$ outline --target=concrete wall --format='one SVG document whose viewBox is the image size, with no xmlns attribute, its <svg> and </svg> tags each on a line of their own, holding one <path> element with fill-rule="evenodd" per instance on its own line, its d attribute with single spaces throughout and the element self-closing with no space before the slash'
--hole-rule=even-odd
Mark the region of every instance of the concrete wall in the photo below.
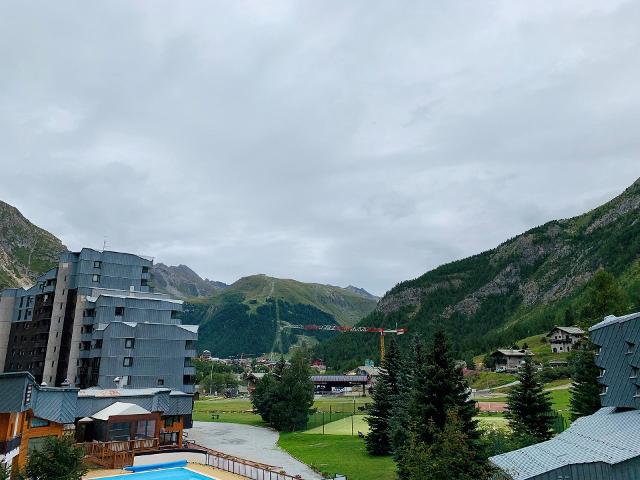
<svg viewBox="0 0 640 480">
<path fill-rule="evenodd" d="M 11 325 L 15 304 L 15 296 L 3 295 L 0 298 L 0 372 L 4 371 L 6 356 L 7 356 L 8 344 L 10 340 Z"/>
</svg>

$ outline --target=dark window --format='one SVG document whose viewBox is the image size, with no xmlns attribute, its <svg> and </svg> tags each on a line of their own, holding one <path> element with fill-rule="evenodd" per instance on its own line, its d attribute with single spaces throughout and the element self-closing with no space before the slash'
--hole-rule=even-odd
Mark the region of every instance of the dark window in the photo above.
<svg viewBox="0 0 640 480">
<path fill-rule="evenodd" d="M 123 307 L 115 307 L 115 316 L 123 316 L 125 308 Z"/>
<path fill-rule="evenodd" d="M 94 347 L 96 349 L 101 349 L 103 344 L 103 340 L 101 339 L 96 339 Z"/>
<path fill-rule="evenodd" d="M 193 348 L 193 340 L 186 340 L 185 343 L 185 350 L 192 350 Z"/>
<path fill-rule="evenodd" d="M 92 277 L 92 281 L 98 283 L 96 282 L 100 282 L 100 280 L 101 276 L 97 274 L 94 274 Z"/>
<path fill-rule="evenodd" d="M 101 261 L 94 261 L 94 268 L 98 268 L 97 269 L 101 268 Z"/>
<path fill-rule="evenodd" d="M 157 385 L 160 386 L 164 386 L 164 380 L 163 378 L 159 378 L 157 381 Z"/>
<path fill-rule="evenodd" d="M 193 366 L 192 359 L 189 357 L 185 357 L 184 360 L 184 367 L 191 367 Z"/>
<path fill-rule="evenodd" d="M 125 341 L 125 348 L 132 349 L 134 348 L 135 343 L 135 339 L 133 338 L 126 338 Z"/>
<path fill-rule="evenodd" d="M 189 375 L 184 375 L 183 378 L 183 384 L 186 385 L 191 385 L 195 384 L 195 376 Z"/>
<path fill-rule="evenodd" d="M 142 273 L 149 273 L 149 267 L 147 266 L 143 266 L 142 269 Z"/>
<path fill-rule="evenodd" d="M 141 286 L 148 286 L 148 280 L 146 279 L 141 279 Z"/>
<path fill-rule="evenodd" d="M 177 310 L 172 310 L 171 313 L 171 319 L 180 319 L 182 316 L 182 312 Z"/>
<path fill-rule="evenodd" d="M 125 367 L 129 367 L 133 365 L 133 357 L 124 357 L 123 360 L 123 366 Z"/>
</svg>

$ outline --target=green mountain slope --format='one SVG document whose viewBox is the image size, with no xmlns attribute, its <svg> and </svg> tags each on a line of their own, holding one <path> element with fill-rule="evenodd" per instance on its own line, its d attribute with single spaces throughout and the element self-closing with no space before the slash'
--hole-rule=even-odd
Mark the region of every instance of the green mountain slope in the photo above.
<svg viewBox="0 0 640 480">
<path fill-rule="evenodd" d="M 627 289 L 636 307 L 640 306 L 640 179 L 622 194 L 604 205 L 578 217 L 554 221 L 528 231 L 489 251 L 441 266 L 415 279 L 399 283 L 381 299 L 375 311 L 360 323 L 387 326 L 400 325 L 429 336 L 440 326 L 448 332 L 459 355 L 477 354 L 502 345 L 508 345 L 517 339 L 540 333 L 556 324 L 570 323 L 581 303 L 585 284 L 599 267 L 604 267 L 613 273 Z M 346 366 L 376 354 L 376 340 L 362 335 L 345 335 L 338 340 L 330 340 L 318 347 L 316 352 L 331 366 Z"/>
<path fill-rule="evenodd" d="M 307 332 L 281 328 L 287 324 L 329 324 L 352 325 L 373 311 L 377 302 L 366 294 L 339 287 L 274 278 L 263 275 L 256 275 L 243 278 L 206 299 L 194 299 L 185 305 L 184 322 L 200 324 L 198 348 L 211 350 L 216 357 L 240 354 L 253 354 L 273 351 L 286 352 L 292 344 L 299 343 L 302 333 L 313 342 L 328 338 L 335 334 L 328 332 Z"/>
<path fill-rule="evenodd" d="M 14 207 L 0 200 L 0 290 L 9 287 L 30 286 L 36 277 L 54 266 L 60 252 L 67 250 L 60 240 L 50 233 L 32 224 Z"/>
</svg>

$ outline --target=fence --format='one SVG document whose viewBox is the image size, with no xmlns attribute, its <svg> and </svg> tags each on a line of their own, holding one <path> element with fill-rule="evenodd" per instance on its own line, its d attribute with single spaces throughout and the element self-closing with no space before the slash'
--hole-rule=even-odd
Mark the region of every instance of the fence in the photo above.
<svg viewBox="0 0 640 480">
<path fill-rule="evenodd" d="M 267 465 L 226 454 L 202 446 L 190 441 L 186 442 L 185 448 L 201 451 L 206 457 L 206 465 L 214 467 L 220 470 L 232 473 L 254 480 L 305 480 L 300 476 L 293 476 L 286 473 L 279 467 Z"/>
<path fill-rule="evenodd" d="M 324 427 L 329 424 L 336 421 L 360 415 L 365 415 L 368 408 L 368 404 L 358 405 L 354 402 L 353 404 L 342 404 L 323 406 L 321 410 L 318 410 L 309 416 L 309 419 L 307 425 L 307 429 L 310 429 L 322 427 L 322 433 L 324 434 Z M 351 428 L 351 435 L 357 435 L 358 433 L 357 428 Z"/>
</svg>

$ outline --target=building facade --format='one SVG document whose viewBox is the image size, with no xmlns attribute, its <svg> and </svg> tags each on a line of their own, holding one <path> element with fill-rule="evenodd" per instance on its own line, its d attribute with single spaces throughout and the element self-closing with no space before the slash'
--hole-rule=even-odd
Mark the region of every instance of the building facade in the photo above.
<svg viewBox="0 0 640 480">
<path fill-rule="evenodd" d="M 534 355 L 531 351 L 523 349 L 518 350 L 512 349 L 499 349 L 490 354 L 495 360 L 495 371 L 517 371 L 524 362 L 524 359 L 529 356 L 530 357 Z"/>
<path fill-rule="evenodd" d="M 15 472 L 25 466 L 28 453 L 39 446 L 48 436 L 60 437 L 68 427 L 73 427 L 76 413 L 78 389 L 43 387 L 37 384 L 33 376 L 25 372 L 0 375 L 0 461 Z"/>
<path fill-rule="evenodd" d="M 552 353 L 570 352 L 574 347 L 582 338 L 585 332 L 581 329 L 577 327 L 567 327 L 555 326 L 547 335 Z"/>
<path fill-rule="evenodd" d="M 622 317 L 609 316 L 589 329 L 592 340 L 597 349 L 596 362 L 600 369 L 599 381 L 603 385 L 600 397 L 602 408 L 592 415 L 579 418 L 565 431 L 551 440 L 493 457 L 489 460 L 501 470 L 495 479 L 524 480 L 623 480 L 640 478 L 640 383 L 637 376 L 640 371 L 640 320 L 640 312 Z"/>
<path fill-rule="evenodd" d="M 82 388 L 96 386 L 102 388 L 124 387 L 135 388 L 163 387 L 190 393 L 194 391 L 195 370 L 190 361 L 196 354 L 197 326 L 181 325 L 182 302 L 166 295 L 153 293 L 150 283 L 152 259 L 126 253 L 84 249 L 79 252 L 66 252 L 61 254 L 58 266 L 38 278 L 36 284 L 28 289 L 6 289 L 0 295 L 0 372 L 30 371 L 38 383 L 58 386 L 65 383 Z"/>
</svg>

